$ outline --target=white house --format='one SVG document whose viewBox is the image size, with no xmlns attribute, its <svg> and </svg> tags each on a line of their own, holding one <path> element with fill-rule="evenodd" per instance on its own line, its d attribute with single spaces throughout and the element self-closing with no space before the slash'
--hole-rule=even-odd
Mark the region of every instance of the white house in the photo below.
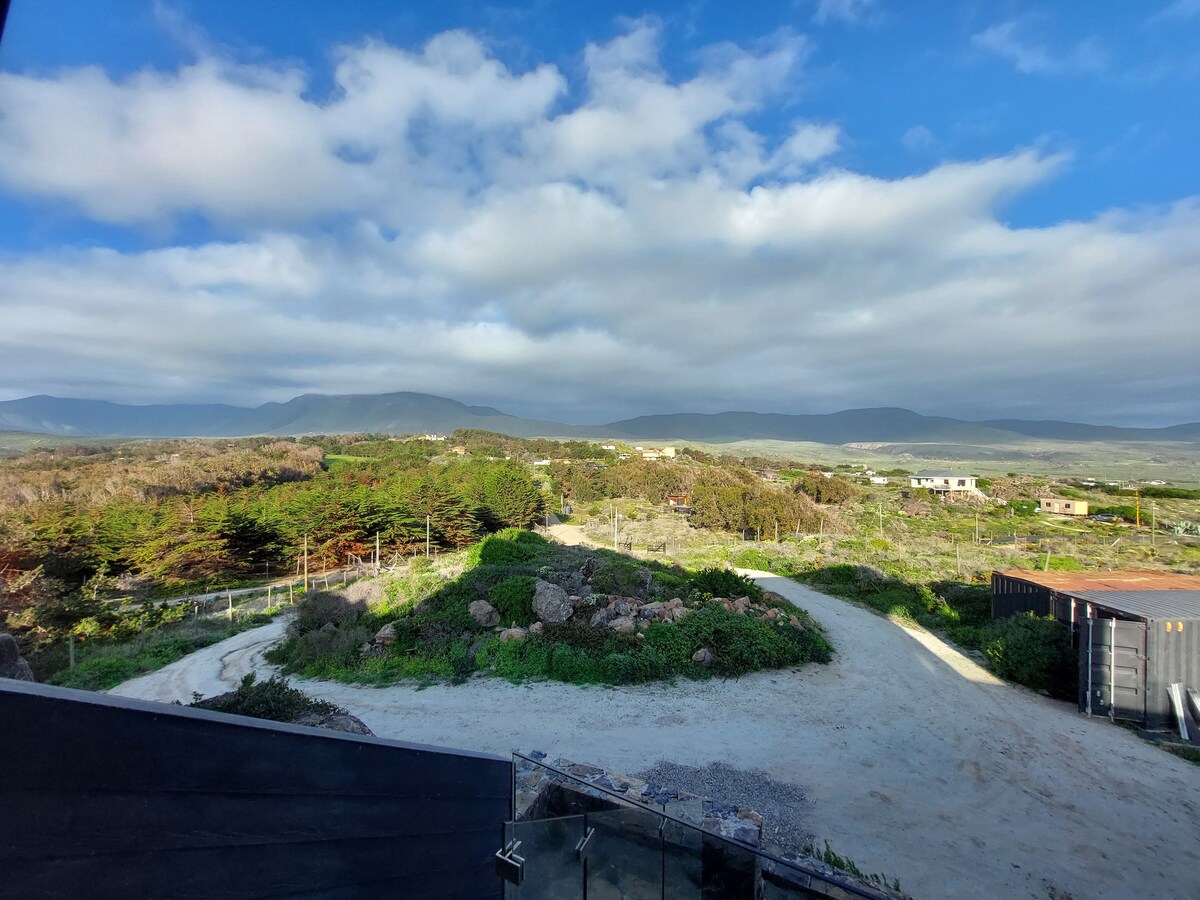
<svg viewBox="0 0 1200 900">
<path fill-rule="evenodd" d="M 977 477 L 943 470 L 924 470 L 910 476 L 910 488 L 925 488 L 940 494 L 962 493 L 982 495 L 977 486 Z"/>
<path fill-rule="evenodd" d="M 871 484 L 881 485 L 885 485 L 889 483 L 888 477 L 884 476 L 878 476 L 872 475 L 868 478 Z"/>
</svg>

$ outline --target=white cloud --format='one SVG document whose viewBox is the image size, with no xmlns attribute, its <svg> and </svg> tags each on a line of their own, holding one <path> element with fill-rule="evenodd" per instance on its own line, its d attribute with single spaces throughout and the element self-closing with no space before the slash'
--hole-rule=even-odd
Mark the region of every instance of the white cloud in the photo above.
<svg viewBox="0 0 1200 900">
<path fill-rule="evenodd" d="M 66 71 L 52 77 L 0 76 L 0 139 L 9 189 L 73 205 L 104 221 L 162 224 L 189 210 L 226 224 L 231 240 L 143 251 L 67 250 L 0 256 L 0 396 L 42 392 L 123 400 L 220 399 L 254 403 L 307 391 L 423 390 L 521 413 L 592 422 L 650 410 L 743 408 L 809 410 L 888 403 L 944 412 L 1029 413 L 1107 420 L 1144 414 L 1146 395 L 1195 396 L 1193 285 L 1200 282 L 1200 203 L 1027 229 L 1002 222 L 1003 204 L 1069 166 L 1070 159 L 1022 149 L 996 158 L 942 164 L 908 178 L 884 179 L 838 168 L 839 126 L 800 119 L 776 137 L 754 127 L 756 113 L 795 83 L 806 47 L 785 33 L 761 49 L 713 48 L 690 78 L 672 78 L 659 66 L 657 27 L 639 21 L 615 41 L 585 51 L 582 83 L 573 86 L 552 66 L 514 73 L 471 36 L 450 32 L 414 52 L 370 42 L 339 50 L 333 95 L 314 100 L 300 72 L 206 59 L 173 73 L 144 73 L 119 82 L 96 70 Z M 905 143 L 928 143 L 914 128 Z"/>
<path fill-rule="evenodd" d="M 972 36 L 972 44 L 977 48 L 1000 57 L 1011 63 L 1017 71 L 1026 74 L 1085 74 L 1103 71 L 1107 64 L 1107 55 L 1097 38 L 1089 37 L 1062 51 L 1054 51 L 1046 44 L 1028 36 L 1028 22 L 1019 19 L 996 24 Z"/>
<path fill-rule="evenodd" d="M 878 21 L 880 14 L 878 0 L 819 0 L 818 7 L 814 15 L 814 21 L 820 24 L 836 20 L 849 24 L 870 24 Z"/>
<path fill-rule="evenodd" d="M 910 153 L 919 154 L 931 152 L 939 146 L 939 141 L 930 129 L 923 125 L 919 124 L 911 127 L 905 131 L 901 138 L 901 143 Z"/>
<path fill-rule="evenodd" d="M 1151 24 L 1160 24 L 1184 21 L 1200 15 L 1200 0 L 1175 0 L 1153 15 L 1149 20 Z"/>
</svg>

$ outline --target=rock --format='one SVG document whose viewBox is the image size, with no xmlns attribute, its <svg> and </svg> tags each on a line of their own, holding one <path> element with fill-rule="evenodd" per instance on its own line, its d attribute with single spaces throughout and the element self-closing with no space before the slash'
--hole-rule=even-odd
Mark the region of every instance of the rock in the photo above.
<svg viewBox="0 0 1200 900">
<path fill-rule="evenodd" d="M 660 619 L 665 608 L 663 602 L 654 602 L 643 605 L 638 611 L 639 617 L 647 620 Z"/>
<path fill-rule="evenodd" d="M 769 608 L 765 614 L 765 618 L 773 621 L 777 619 L 779 615 L 779 610 L 775 608 Z"/>
<path fill-rule="evenodd" d="M 622 634 L 631 634 L 636 632 L 637 628 L 635 620 L 632 616 L 620 616 L 613 619 L 608 623 L 608 627 L 615 632 Z"/>
<path fill-rule="evenodd" d="M 498 638 L 503 642 L 525 639 L 528 633 L 527 629 L 519 627 L 514 627 L 502 630 Z"/>
<path fill-rule="evenodd" d="M 619 597 L 609 605 L 609 609 L 613 610 L 615 615 L 621 617 L 629 616 L 633 614 L 637 604 L 629 598 Z"/>
<path fill-rule="evenodd" d="M 16 641 L 10 634 L 0 634 L 0 678 L 7 678 L 31 682 L 35 680 L 28 664 L 20 654 Z"/>
<path fill-rule="evenodd" d="M 743 807 L 737 809 L 737 818 L 750 821 L 760 829 L 763 824 L 763 818 L 756 810 Z"/>
<path fill-rule="evenodd" d="M 479 599 L 471 602 L 468 607 L 468 611 L 475 622 L 481 626 L 486 628 L 495 626 L 499 623 L 500 617 L 498 611 L 486 600 Z"/>
<path fill-rule="evenodd" d="M 709 669 L 715 662 L 715 657 L 713 653 L 706 648 L 699 648 L 692 656 L 692 661 Z"/>
<path fill-rule="evenodd" d="M 534 613 L 539 620 L 549 624 L 557 624 L 565 621 L 570 618 L 574 610 L 568 594 L 562 587 L 539 579 L 535 584 L 535 590 L 532 604 Z"/>
<path fill-rule="evenodd" d="M 640 641 L 645 641 L 645 634 L 640 631 L 635 634 L 635 638 Z"/>
<path fill-rule="evenodd" d="M 592 594 L 589 599 L 598 608 L 605 608 L 610 605 L 613 599 L 612 595 L 604 594 Z"/>
<path fill-rule="evenodd" d="M 747 611 L 750 605 L 750 601 L 748 597 L 741 597 L 732 601 L 731 608 L 733 612 L 744 615 Z"/>
<path fill-rule="evenodd" d="M 374 642 L 383 646 L 388 646 L 394 643 L 397 639 L 396 631 L 393 623 L 389 623 L 381 628 L 376 634 L 374 638 Z"/>
<path fill-rule="evenodd" d="M 676 597 L 669 600 L 664 604 L 664 608 L 668 610 L 673 610 L 684 606 L 682 599 L 678 597 Z"/>
<path fill-rule="evenodd" d="M 321 714 L 314 712 L 307 712 L 301 714 L 294 719 L 292 724 L 300 725 L 353 734 L 366 735 L 373 735 L 372 731 L 358 717 L 345 713 L 333 713 Z"/>
<path fill-rule="evenodd" d="M 544 623 L 539 621 L 533 623 L 528 630 L 530 634 L 537 635 L 542 634 L 544 630 Z"/>
<path fill-rule="evenodd" d="M 671 620 L 677 622 L 690 613 L 689 609 L 685 607 L 676 607 L 670 611 Z"/>
<path fill-rule="evenodd" d="M 600 609 L 592 616 L 589 625 L 594 628 L 607 626 L 615 615 L 609 608 Z"/>
<path fill-rule="evenodd" d="M 326 622 L 319 631 L 326 632 L 336 632 L 338 627 L 331 622 Z M 391 627 L 390 624 L 389 626 L 385 626 L 385 628 Z M 394 636 L 394 629 L 393 631 L 393 638 Z"/>
<path fill-rule="evenodd" d="M 590 582 L 592 577 L 600 567 L 600 563 L 597 557 L 588 557 L 579 569 L 579 573 L 583 578 L 585 582 Z"/>
</svg>

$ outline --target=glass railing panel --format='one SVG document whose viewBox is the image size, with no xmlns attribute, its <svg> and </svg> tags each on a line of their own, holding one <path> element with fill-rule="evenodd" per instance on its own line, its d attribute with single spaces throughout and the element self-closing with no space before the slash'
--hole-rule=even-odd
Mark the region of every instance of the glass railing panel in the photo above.
<svg viewBox="0 0 1200 900">
<path fill-rule="evenodd" d="M 523 876 L 520 884 L 504 882 L 504 900 L 572 900 L 584 897 L 584 875 L 577 849 L 585 834 L 583 815 L 559 818 L 506 823 L 504 837 L 506 846 L 513 845 L 515 854 L 523 860 Z"/>
<path fill-rule="evenodd" d="M 663 852 L 661 831 L 662 817 L 649 810 L 628 806 L 586 816 L 587 837 L 587 900 L 638 900 L 642 898 L 658 898 L 662 896 Z"/>
<path fill-rule="evenodd" d="M 702 856 L 703 832 L 693 827 L 665 819 L 662 832 L 663 844 L 663 900 L 702 900 Z"/>
</svg>

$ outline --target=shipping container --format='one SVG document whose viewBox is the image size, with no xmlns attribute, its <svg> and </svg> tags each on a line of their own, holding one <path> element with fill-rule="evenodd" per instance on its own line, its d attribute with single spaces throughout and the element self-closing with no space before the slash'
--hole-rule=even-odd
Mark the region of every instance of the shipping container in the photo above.
<svg viewBox="0 0 1200 900">
<path fill-rule="evenodd" d="M 1056 573 L 1013 570 L 993 573 L 993 619 L 1029 612 L 1054 618 L 1070 628 L 1079 661 L 1079 711 L 1129 721 L 1151 728 L 1175 728 L 1176 718 L 1169 691 L 1172 683 L 1200 691 L 1200 577 L 1143 571 L 1100 573 Z"/>
</svg>

